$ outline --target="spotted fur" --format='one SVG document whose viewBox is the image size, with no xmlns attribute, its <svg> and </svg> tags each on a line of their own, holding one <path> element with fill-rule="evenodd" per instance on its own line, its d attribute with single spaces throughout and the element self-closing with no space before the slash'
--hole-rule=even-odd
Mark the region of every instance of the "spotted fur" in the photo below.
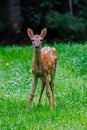
<svg viewBox="0 0 87 130">
<path fill-rule="evenodd" d="M 38 104 L 39 106 L 41 99 L 42 95 L 45 85 L 46 87 L 46 91 L 50 106 L 51 108 L 52 106 L 50 95 L 50 88 L 52 92 L 53 102 L 53 103 L 55 107 L 56 105 L 54 94 L 54 80 L 56 67 L 57 61 L 57 54 L 55 48 L 52 48 L 47 46 L 41 49 L 41 47 L 42 41 L 45 36 L 47 31 L 45 27 L 41 32 L 41 34 L 39 35 L 34 35 L 32 30 L 30 29 L 28 29 L 28 35 L 32 41 L 32 44 L 34 48 L 34 57 L 32 63 L 32 70 L 33 76 L 32 89 L 30 96 L 29 102 L 28 105 L 28 111 L 30 108 L 30 106 L 34 96 L 35 91 L 37 86 L 38 78 L 40 78 L 42 83 L 41 86 L 41 90 L 38 102 L 37 106 Z"/>
</svg>

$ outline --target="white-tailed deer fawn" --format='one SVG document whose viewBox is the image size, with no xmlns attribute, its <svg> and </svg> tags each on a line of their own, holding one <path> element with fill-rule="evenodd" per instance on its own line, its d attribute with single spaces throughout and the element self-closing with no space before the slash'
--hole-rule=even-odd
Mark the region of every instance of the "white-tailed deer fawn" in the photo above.
<svg viewBox="0 0 87 130">
<path fill-rule="evenodd" d="M 32 42 L 32 44 L 34 48 L 34 58 L 32 64 L 32 69 L 33 77 L 32 88 L 29 101 L 28 104 L 28 111 L 30 108 L 30 106 L 34 96 L 35 91 L 37 86 L 38 78 L 40 78 L 42 83 L 41 86 L 40 94 L 39 99 L 37 105 L 41 104 L 40 103 L 43 92 L 45 86 L 46 84 L 46 92 L 49 102 L 51 108 L 52 105 L 50 95 L 50 88 L 52 92 L 53 103 L 55 107 L 56 105 L 56 103 L 54 93 L 54 79 L 56 67 L 57 61 L 57 54 L 55 49 L 53 48 L 51 48 L 47 46 L 41 49 L 41 46 L 43 38 L 46 36 L 47 30 L 45 27 L 43 30 L 42 30 L 40 35 L 34 35 L 32 30 L 29 27 L 27 30 L 28 35 L 30 38 Z"/>
</svg>

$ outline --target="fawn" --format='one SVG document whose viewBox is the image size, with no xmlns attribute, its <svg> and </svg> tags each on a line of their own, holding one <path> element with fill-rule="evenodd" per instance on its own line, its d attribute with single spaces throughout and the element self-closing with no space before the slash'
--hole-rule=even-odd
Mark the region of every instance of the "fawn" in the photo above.
<svg viewBox="0 0 87 130">
<path fill-rule="evenodd" d="M 56 105 L 56 103 L 54 93 L 54 79 L 56 67 L 57 61 L 57 54 L 55 49 L 47 46 L 41 49 L 41 46 L 43 38 L 46 36 L 47 30 L 46 28 L 42 29 L 41 33 L 40 35 L 36 34 L 35 36 L 32 30 L 33 29 L 28 28 L 27 31 L 28 35 L 30 38 L 32 42 L 32 44 L 34 48 L 34 58 L 32 64 L 32 69 L 33 77 L 32 88 L 29 101 L 28 104 L 28 111 L 30 108 L 30 106 L 34 96 L 35 91 L 37 86 L 38 78 L 42 79 L 41 80 L 41 87 L 39 99 L 37 105 L 37 107 L 40 103 L 43 92 L 45 86 L 46 84 L 46 92 L 51 109 L 52 107 L 52 106 L 50 94 L 50 88 L 52 92 L 53 103 L 55 107 Z"/>
</svg>

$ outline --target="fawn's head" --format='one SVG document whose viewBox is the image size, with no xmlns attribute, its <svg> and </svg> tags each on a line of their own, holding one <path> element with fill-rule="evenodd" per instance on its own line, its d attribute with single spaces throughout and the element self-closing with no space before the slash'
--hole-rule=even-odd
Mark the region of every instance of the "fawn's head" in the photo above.
<svg viewBox="0 0 87 130">
<path fill-rule="evenodd" d="M 38 34 L 34 35 L 33 30 L 29 28 L 27 30 L 28 35 L 30 38 L 32 42 L 32 44 L 34 47 L 35 48 L 40 48 L 42 43 L 42 41 L 46 35 L 47 31 L 47 29 L 46 28 L 42 29 L 41 34 L 39 36 Z"/>
</svg>

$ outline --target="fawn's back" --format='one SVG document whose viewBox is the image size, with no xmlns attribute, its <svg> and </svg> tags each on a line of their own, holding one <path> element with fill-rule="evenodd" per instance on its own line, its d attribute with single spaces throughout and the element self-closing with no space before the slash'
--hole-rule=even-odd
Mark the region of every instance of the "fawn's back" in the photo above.
<svg viewBox="0 0 87 130">
<path fill-rule="evenodd" d="M 55 49 L 53 48 L 51 48 L 47 46 L 41 49 L 41 51 L 42 59 L 44 60 L 42 60 L 44 69 L 45 70 L 47 74 L 52 74 L 50 73 L 55 72 L 57 60 L 57 54 Z"/>
</svg>

